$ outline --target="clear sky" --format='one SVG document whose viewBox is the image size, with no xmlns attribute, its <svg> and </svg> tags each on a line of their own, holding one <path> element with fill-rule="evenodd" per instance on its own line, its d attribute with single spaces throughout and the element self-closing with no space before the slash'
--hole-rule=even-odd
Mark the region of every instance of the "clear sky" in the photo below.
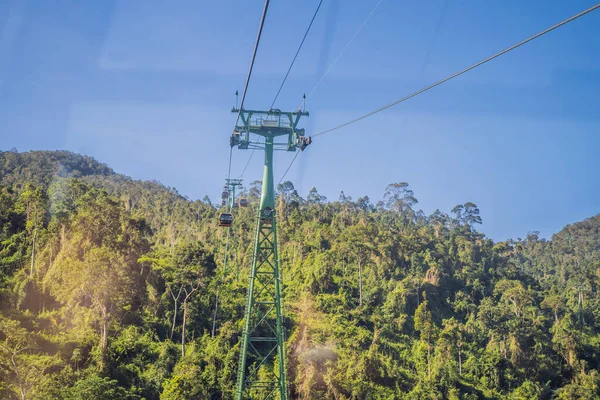
<svg viewBox="0 0 600 400">
<path fill-rule="evenodd" d="M 229 140 L 235 117 L 230 113 L 236 89 L 242 90 L 263 5 L 262 0 L 187 1 L 142 0 L 0 0 L 0 149 L 66 149 L 92 156 L 134 179 L 155 179 L 191 198 L 218 197 L 228 170 Z M 374 203 L 381 199 L 387 183 L 409 181 L 422 209 L 429 214 L 437 208 L 448 213 L 454 205 L 470 201 L 478 204 L 485 225 L 480 229 L 496 240 L 524 237 L 528 231 L 539 230 L 546 238 L 569 223 L 600 213 L 600 9 L 467 74 L 389 110 L 344 129 L 317 138 L 299 158 L 287 176 L 304 197 L 313 186 L 331 200 L 337 199 L 341 190 L 355 199 L 367 194 Z M 324 130 L 392 101 L 478 61 L 594 4 L 597 0 L 505 0 L 434 0 L 428 1 L 384 0 L 308 101 L 309 118 L 303 123 L 309 134 Z M 295 109 L 340 52 L 379 0 L 326 0 L 275 108 Z M 272 0 L 245 107 L 268 109 L 319 0 Z M 261 155 L 257 152 L 243 178 L 247 183 L 262 178 Z M 234 149 L 232 177 L 239 176 L 251 152 Z M 284 152 L 275 157 L 277 181 L 294 155 Z"/>
</svg>

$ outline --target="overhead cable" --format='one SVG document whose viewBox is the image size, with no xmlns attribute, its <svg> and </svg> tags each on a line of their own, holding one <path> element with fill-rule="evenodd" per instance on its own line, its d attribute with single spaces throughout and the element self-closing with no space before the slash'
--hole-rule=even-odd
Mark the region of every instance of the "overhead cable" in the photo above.
<svg viewBox="0 0 600 400">
<path fill-rule="evenodd" d="M 280 179 L 278 183 L 278 185 L 281 184 L 281 183 L 287 174 L 297 158 L 301 151 L 296 151 L 296 153 L 288 167 Z"/>
<path fill-rule="evenodd" d="M 265 0 L 264 6 L 259 27 L 252 56 L 247 77 L 246 79 L 239 109 L 234 127 L 234 131 L 238 123 L 243 107 L 254 64 L 263 28 L 270 0 Z M 228 180 L 230 177 L 230 172 L 231 168 L 229 168 L 228 175 Z M 231 152 L 230 154 L 230 166 L 231 164 Z"/>
<path fill-rule="evenodd" d="M 252 158 L 257 148 L 258 147 L 254 147 L 245 165 L 245 166 L 240 175 L 240 178 L 242 178 L 249 165 Z M 260 141 L 261 139 L 260 138 L 256 145 L 260 145 L 261 142 Z"/>
<path fill-rule="evenodd" d="M 411 94 L 359 117 L 330 129 L 318 133 L 312 136 L 314 137 L 319 136 L 342 128 L 362 120 L 387 109 L 429 90 L 446 82 L 467 72 L 488 62 L 525 44 L 568 23 L 573 21 L 586 14 L 599 8 L 600 8 L 600 3 L 599 3 L 552 26 L 516 44 L 477 63 L 424 88 Z"/>
<path fill-rule="evenodd" d="M 228 168 L 228 172 L 227 179 L 231 178 L 230 177 L 231 170 L 232 158 L 232 153 L 233 147 L 230 147 L 229 162 Z"/>
<path fill-rule="evenodd" d="M 346 44 L 340 53 L 330 65 L 326 71 L 319 80 L 306 97 L 305 101 L 313 94 L 317 88 L 329 73 L 351 44 L 375 12 L 382 2 L 384 0 L 379 0 L 378 2 L 371 11 L 366 18 L 362 23 L 354 34 Z"/>
<path fill-rule="evenodd" d="M 322 82 L 345 52 L 349 47 L 353 41 L 358 35 L 383 1 L 384 0 L 379 0 L 377 3 L 364 20 L 346 44 L 342 50 L 334 60 L 329 66 L 325 73 L 321 76 L 319 80 L 312 89 L 307 96 L 304 96 L 303 103 L 314 93 L 317 88 Z M 283 175 L 277 184 L 280 184 L 283 180 L 293 165 L 300 152 L 297 152 Z"/>
<path fill-rule="evenodd" d="M 273 101 L 270 107 L 272 109 L 285 83 L 294 64 L 305 41 L 310 30 L 324 0 L 320 0 L 320 1 L 306 30 L 302 40 L 289 67 Z"/>
</svg>

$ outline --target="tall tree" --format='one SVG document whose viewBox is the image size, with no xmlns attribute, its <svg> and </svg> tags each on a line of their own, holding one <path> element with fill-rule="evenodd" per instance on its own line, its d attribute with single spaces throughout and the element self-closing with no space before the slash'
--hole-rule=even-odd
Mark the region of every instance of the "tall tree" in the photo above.
<svg viewBox="0 0 600 400">
<path fill-rule="evenodd" d="M 57 357 L 41 354 L 32 335 L 16 321 L 0 316 L 0 381 L 6 385 L 6 390 L 0 382 L 0 395 L 4 398 L 15 398 L 11 395 L 15 394 L 22 400 L 33 397 L 36 387 L 43 385 L 46 371 L 59 365 L 60 361 Z"/>
<path fill-rule="evenodd" d="M 471 227 L 475 224 L 482 224 L 482 220 L 480 216 L 480 212 L 477 206 L 474 203 L 468 202 L 463 205 L 458 205 L 453 208 L 452 211 L 458 224 L 462 226 Z"/>
<path fill-rule="evenodd" d="M 324 196 L 320 195 L 315 187 L 312 187 L 306 199 L 307 203 L 310 204 L 321 204 L 326 202 L 327 198 Z"/>
<path fill-rule="evenodd" d="M 387 186 L 384 195 L 384 203 L 385 207 L 401 215 L 405 223 L 414 219 L 416 214 L 413 208 L 418 202 L 413 191 L 409 188 L 409 184 L 406 182 L 402 182 L 398 183 L 392 183 Z"/>
<path fill-rule="evenodd" d="M 24 212 L 26 216 L 26 228 L 30 238 L 31 248 L 30 271 L 30 275 L 33 277 L 37 243 L 40 230 L 43 229 L 46 215 L 47 199 L 46 192 L 39 186 L 28 183 L 25 188 L 21 193 L 19 200 L 20 207 Z"/>
<path fill-rule="evenodd" d="M 174 306 L 173 321 L 171 329 L 171 338 L 173 334 L 177 317 L 177 302 L 181 299 L 183 316 L 181 326 L 181 350 L 182 356 L 185 355 L 186 330 L 189 307 L 189 302 L 194 294 L 198 291 L 203 283 L 203 279 L 213 274 L 215 270 L 216 266 L 213 255 L 208 253 L 202 244 L 197 242 L 183 242 L 178 244 L 172 256 L 163 252 L 161 256 L 155 252 L 152 256 L 141 258 L 145 261 L 151 261 L 155 270 L 161 275 L 174 302 Z"/>
<path fill-rule="evenodd" d="M 90 189 L 86 194 L 78 199 L 78 211 L 70 227 L 69 235 L 64 246 L 53 261 L 44 279 L 44 283 L 51 293 L 60 302 L 76 309 L 88 309 L 93 311 L 94 321 L 98 323 L 100 334 L 99 346 L 101 354 L 101 367 L 104 367 L 104 356 L 107 348 L 110 324 L 117 318 L 128 312 L 140 294 L 142 282 L 135 279 L 141 270 L 137 260 L 147 248 L 146 240 L 138 230 L 144 228 L 121 213 L 118 204 L 101 191 Z"/>
<path fill-rule="evenodd" d="M 414 324 L 415 330 L 419 331 L 421 340 L 426 344 L 427 352 L 427 374 L 428 380 L 431 380 L 432 372 L 431 364 L 432 360 L 432 355 L 433 341 L 437 330 L 433 320 L 431 311 L 427 309 L 428 303 L 424 295 L 425 300 L 417 307 L 414 316 Z"/>
</svg>

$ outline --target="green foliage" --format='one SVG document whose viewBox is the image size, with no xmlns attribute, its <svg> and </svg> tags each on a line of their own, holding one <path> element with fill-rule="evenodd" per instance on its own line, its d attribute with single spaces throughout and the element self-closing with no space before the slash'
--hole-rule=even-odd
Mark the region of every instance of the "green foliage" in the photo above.
<svg viewBox="0 0 600 400">
<path fill-rule="evenodd" d="M 566 227 L 547 241 L 532 231 L 522 240 L 495 243 L 474 228 L 482 222 L 477 205 L 467 202 L 446 213 L 438 210 L 428 217 L 415 208 L 419 202 L 407 183 L 392 183 L 375 207 L 367 196 L 354 201 L 342 193 L 338 201 L 329 202 L 313 187 L 305 201 L 289 181 L 277 186 L 279 253 L 282 265 L 289 397 L 303 399 L 600 399 L 600 235 L 600 215 Z M 0 152 L 0 397 L 42 399 L 220 399 L 233 397 L 245 298 L 246 277 L 251 263 L 256 205 L 260 192 L 260 181 L 249 185 L 250 207 L 235 209 L 235 225 L 229 230 L 216 228 L 217 209 L 207 201 L 191 201 L 157 182 L 140 182 L 117 174 L 93 159 L 66 152 L 10 152 Z"/>
<path fill-rule="evenodd" d="M 90 375 L 78 380 L 77 381 L 70 392 L 67 398 L 75 400 L 102 400 L 125 399 L 131 399 L 137 397 L 130 396 L 125 389 L 119 386 L 118 385 L 116 380 L 112 380 L 106 377 L 101 377 L 91 373 Z"/>
</svg>

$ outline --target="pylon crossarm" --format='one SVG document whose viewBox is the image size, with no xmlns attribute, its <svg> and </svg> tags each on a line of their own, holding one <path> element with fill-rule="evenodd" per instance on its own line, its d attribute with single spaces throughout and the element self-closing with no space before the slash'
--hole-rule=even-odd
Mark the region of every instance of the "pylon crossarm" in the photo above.
<svg viewBox="0 0 600 400">
<path fill-rule="evenodd" d="M 249 149 L 264 148 L 267 152 L 267 147 L 260 147 L 258 143 L 250 140 L 250 135 L 253 134 L 267 138 L 273 139 L 281 136 L 287 136 L 287 142 L 271 142 L 275 150 L 294 151 L 298 149 L 303 149 L 311 143 L 311 138 L 304 135 L 304 130 L 297 127 L 301 117 L 310 115 L 306 112 L 299 111 L 295 112 L 283 112 L 279 110 L 260 111 L 254 110 L 247 110 L 234 108 L 231 112 L 239 113 L 242 124 L 235 127 L 234 132 L 230 139 L 230 146 L 236 146 L 241 149 Z"/>
</svg>

